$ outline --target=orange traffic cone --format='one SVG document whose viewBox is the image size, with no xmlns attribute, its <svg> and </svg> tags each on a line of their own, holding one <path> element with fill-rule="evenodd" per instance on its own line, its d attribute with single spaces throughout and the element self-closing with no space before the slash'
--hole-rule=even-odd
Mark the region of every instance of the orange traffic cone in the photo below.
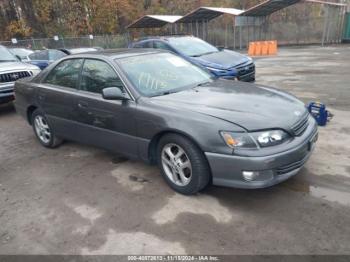
<svg viewBox="0 0 350 262">
<path fill-rule="evenodd" d="M 256 43 L 254 42 L 250 42 L 249 45 L 248 54 L 249 56 L 253 56 L 255 55 Z"/>
<path fill-rule="evenodd" d="M 261 47 L 262 45 L 261 51 L 261 55 L 265 56 L 269 54 L 269 42 L 265 41 L 261 42 Z"/>
<path fill-rule="evenodd" d="M 255 55 L 257 56 L 261 55 L 262 51 L 262 46 L 261 42 L 256 42 Z"/>
<path fill-rule="evenodd" d="M 268 52 L 269 55 L 276 55 L 277 53 L 277 41 L 269 41 L 269 45 Z"/>
</svg>

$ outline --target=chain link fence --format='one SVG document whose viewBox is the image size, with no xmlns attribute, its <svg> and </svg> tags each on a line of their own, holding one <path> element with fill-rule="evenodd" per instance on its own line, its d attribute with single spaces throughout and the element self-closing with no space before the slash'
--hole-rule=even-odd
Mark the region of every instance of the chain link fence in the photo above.
<svg viewBox="0 0 350 262">
<path fill-rule="evenodd" d="M 280 45 L 325 44 L 341 43 L 346 8 L 343 6 L 319 5 L 318 7 L 306 9 L 301 14 L 298 8 L 293 6 L 265 17 L 236 17 L 228 15 L 223 15 L 215 19 L 208 21 L 199 20 L 192 23 L 182 24 L 169 24 L 161 29 L 150 29 L 132 30 L 132 35 L 138 38 L 149 35 L 180 34 L 193 35 L 203 39 L 216 46 L 234 49 L 239 49 L 246 48 L 251 41 L 277 40 Z"/>
<path fill-rule="evenodd" d="M 114 35 L 94 36 L 91 40 L 89 36 L 79 37 L 58 37 L 58 41 L 53 38 L 43 38 L 37 39 L 33 38 L 20 40 L 17 39 L 17 43 L 15 44 L 10 41 L 0 41 L 0 44 L 9 47 L 18 47 L 29 48 L 34 50 L 47 49 L 72 48 L 83 47 L 101 47 L 106 49 L 121 48 L 127 47 L 129 42 L 127 33 L 123 35 Z"/>
<path fill-rule="evenodd" d="M 178 32 L 186 34 L 191 34 L 206 40 L 216 46 L 226 47 L 234 49 L 244 48 L 248 46 L 249 42 L 254 41 L 277 40 L 280 45 L 320 44 L 331 44 L 340 43 L 342 39 L 342 35 L 344 20 L 345 8 L 327 7 L 319 11 L 323 14 L 320 16 L 294 17 L 284 18 L 273 14 L 269 17 L 253 17 L 253 23 L 246 25 L 239 25 L 234 18 L 226 15 L 208 22 L 208 23 L 202 22 L 190 24 L 178 25 Z M 238 17 L 244 21 L 245 17 Z"/>
<path fill-rule="evenodd" d="M 258 17 L 252 18 L 253 23 L 244 24 L 245 17 L 236 17 L 224 15 L 211 21 L 199 21 L 195 23 L 187 24 L 171 24 L 159 29 L 143 29 L 136 31 L 130 30 L 130 34 L 94 36 L 91 40 L 89 36 L 79 37 L 59 37 L 58 40 L 51 38 L 17 40 L 17 44 L 7 41 L 0 42 L 0 44 L 11 47 L 24 47 L 36 50 L 41 49 L 50 49 L 84 47 L 101 47 L 107 49 L 127 47 L 130 41 L 145 36 L 172 34 L 176 33 L 193 35 L 201 38 L 211 43 L 216 46 L 234 49 L 241 49 L 247 47 L 250 41 L 277 40 L 280 45 L 317 44 L 327 44 L 340 43 L 341 41 L 344 22 L 345 7 L 330 7 L 326 5 L 318 7 L 314 15 L 301 16 L 292 7 L 288 9 L 293 11 L 288 14 L 298 14 L 297 16 L 285 15 L 289 13 L 287 10 L 284 16 L 276 14 L 266 17 Z"/>
</svg>

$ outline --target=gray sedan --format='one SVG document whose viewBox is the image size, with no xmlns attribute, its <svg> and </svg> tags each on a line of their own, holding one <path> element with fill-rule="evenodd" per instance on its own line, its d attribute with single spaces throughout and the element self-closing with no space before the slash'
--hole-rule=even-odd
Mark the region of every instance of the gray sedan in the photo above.
<svg viewBox="0 0 350 262">
<path fill-rule="evenodd" d="M 158 164 L 165 181 L 176 191 L 183 194 L 194 194 L 210 184 L 240 188 L 258 188 L 267 187 L 283 181 L 298 173 L 311 154 L 317 137 L 317 125 L 306 109 L 303 103 L 291 95 L 275 89 L 252 84 L 213 78 L 209 73 L 173 54 L 164 51 L 137 49 L 129 49 L 80 54 L 66 57 L 54 63 L 34 78 L 15 82 L 16 110 L 33 126 L 35 135 L 43 146 L 51 148 L 56 147 L 66 140 L 72 140 L 93 145 L 134 158 Z"/>
</svg>

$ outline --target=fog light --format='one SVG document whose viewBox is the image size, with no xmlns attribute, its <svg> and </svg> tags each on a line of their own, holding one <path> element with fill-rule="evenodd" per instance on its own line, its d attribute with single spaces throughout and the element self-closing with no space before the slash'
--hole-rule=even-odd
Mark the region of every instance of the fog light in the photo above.
<svg viewBox="0 0 350 262">
<path fill-rule="evenodd" d="M 255 171 L 243 171 L 242 174 L 245 180 L 248 181 L 252 181 L 256 179 L 259 175 L 259 172 Z"/>
</svg>

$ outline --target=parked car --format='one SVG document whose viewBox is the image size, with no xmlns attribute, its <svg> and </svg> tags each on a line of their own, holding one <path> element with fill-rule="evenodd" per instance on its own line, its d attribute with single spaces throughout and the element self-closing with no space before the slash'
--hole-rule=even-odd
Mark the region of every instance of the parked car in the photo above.
<svg viewBox="0 0 350 262">
<path fill-rule="evenodd" d="M 13 90 L 15 81 L 22 78 L 33 76 L 39 73 L 40 69 L 36 66 L 21 62 L 5 47 L 0 45 L 0 104 L 9 102 L 14 99 Z"/>
<path fill-rule="evenodd" d="M 254 84 L 215 78 L 208 72 L 169 52 L 151 49 L 128 49 L 126 50 L 90 53 L 68 56 L 54 63 L 35 78 L 16 82 L 15 88 L 16 100 L 16 109 L 33 127 L 35 135 L 43 146 L 51 148 L 58 146 L 65 139 L 93 145 L 134 158 L 158 164 L 165 181 L 176 191 L 183 194 L 193 194 L 201 190 L 211 182 L 215 185 L 243 188 L 259 188 L 271 186 L 296 175 L 312 153 L 317 137 L 317 124 L 308 112 L 303 103 L 290 94 L 271 88 Z"/>
<path fill-rule="evenodd" d="M 37 66 L 41 69 L 43 70 L 45 68 L 50 64 L 55 61 L 67 55 L 63 52 L 59 50 L 53 49 L 47 49 L 45 50 L 37 51 L 29 55 L 28 58 L 29 59 L 27 62 Z"/>
<path fill-rule="evenodd" d="M 29 57 L 30 54 L 34 53 L 34 51 L 29 49 L 23 48 L 10 48 L 9 51 L 22 61 L 25 62 L 30 60 Z"/>
<path fill-rule="evenodd" d="M 89 52 L 100 51 L 104 49 L 100 47 L 80 47 L 82 48 L 78 48 L 66 49 L 65 48 L 59 49 L 59 50 L 67 54 L 67 55 L 83 53 Z"/>
<path fill-rule="evenodd" d="M 214 76 L 229 79 L 237 79 L 241 81 L 251 82 L 255 81 L 255 65 L 252 58 L 231 50 L 215 47 L 208 43 L 198 38 L 191 36 L 164 36 L 160 37 L 150 37 L 133 43 L 128 47 L 137 48 L 155 48 L 167 50 L 176 53 L 187 60 L 203 67 L 210 71 Z"/>
</svg>

